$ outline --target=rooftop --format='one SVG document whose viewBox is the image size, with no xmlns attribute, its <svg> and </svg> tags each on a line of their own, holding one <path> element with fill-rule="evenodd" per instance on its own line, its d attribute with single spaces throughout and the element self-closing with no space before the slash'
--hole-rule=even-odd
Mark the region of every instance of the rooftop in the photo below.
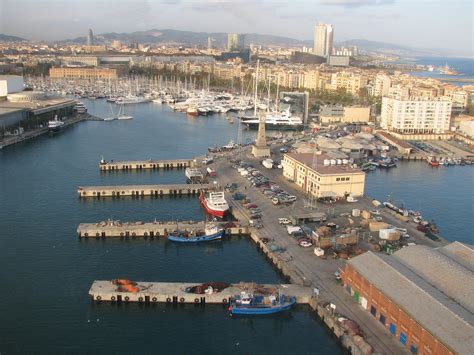
<svg viewBox="0 0 474 355">
<path fill-rule="evenodd" d="M 348 174 L 364 174 L 361 170 L 357 168 L 353 168 L 349 165 L 324 165 L 324 161 L 336 160 L 328 155 L 324 154 L 298 153 L 288 153 L 287 156 L 295 160 L 320 174 L 325 175 Z"/>
<path fill-rule="evenodd" d="M 406 265 L 399 261 L 396 257 L 373 253 L 369 251 L 348 261 L 359 273 L 399 306 L 428 331 L 449 348 L 456 352 L 464 354 L 471 353 L 474 346 L 474 338 L 473 317 L 472 313 L 450 298 L 413 271 Z M 408 260 L 412 258 L 420 259 L 419 263 L 423 262 L 424 258 L 418 256 L 415 249 L 402 257 Z M 470 281 L 466 278 L 465 283 L 474 283 L 473 275 L 470 275 Z M 439 272 L 435 266 L 431 272 Z"/>
</svg>

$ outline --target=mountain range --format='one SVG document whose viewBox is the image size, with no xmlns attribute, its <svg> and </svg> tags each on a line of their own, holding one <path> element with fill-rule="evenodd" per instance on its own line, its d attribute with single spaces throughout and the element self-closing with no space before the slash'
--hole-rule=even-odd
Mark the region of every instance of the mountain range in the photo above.
<svg viewBox="0 0 474 355">
<path fill-rule="evenodd" d="M 213 47 L 220 48 L 224 48 L 227 44 L 227 33 L 219 32 L 197 32 L 168 29 L 151 29 L 153 30 L 130 32 L 132 33 L 118 33 L 114 32 L 95 35 L 94 39 L 97 44 L 109 44 L 114 40 L 118 40 L 125 44 L 134 43 L 142 43 L 154 45 L 181 45 L 189 47 L 196 47 L 207 48 L 208 42 L 208 38 L 211 38 Z M 362 39 L 354 39 L 335 43 L 336 46 L 343 46 L 347 47 L 356 46 L 360 49 L 372 53 L 389 54 L 407 56 L 438 55 L 442 53 L 442 50 L 424 49 L 417 49 L 399 45 L 382 42 L 371 41 Z M 313 47 L 313 40 L 302 40 L 280 36 L 251 33 L 245 35 L 245 42 L 249 44 L 267 46 L 294 47 Z M 15 42 L 20 41 L 25 41 L 26 39 L 14 36 L 0 34 L 0 42 L 11 41 Z M 82 44 L 86 44 L 86 36 L 60 41 L 60 43 L 65 44 L 69 43 Z"/>
</svg>

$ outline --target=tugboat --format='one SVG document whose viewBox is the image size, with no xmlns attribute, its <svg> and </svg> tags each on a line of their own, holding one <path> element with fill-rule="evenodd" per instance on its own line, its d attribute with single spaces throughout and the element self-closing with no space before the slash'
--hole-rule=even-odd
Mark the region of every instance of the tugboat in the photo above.
<svg viewBox="0 0 474 355">
<path fill-rule="evenodd" d="M 176 231 L 168 235 L 168 240 L 173 242 L 188 243 L 205 242 L 217 240 L 221 239 L 224 233 L 224 229 L 220 227 L 213 225 L 207 225 L 204 231 L 194 233 L 190 232 L 191 233 Z"/>
<path fill-rule="evenodd" d="M 229 311 L 230 315 L 238 314 L 247 315 L 256 315 L 273 314 L 290 309 L 296 302 L 296 298 L 291 296 L 286 296 L 279 293 L 275 295 L 271 295 L 267 296 L 263 295 L 253 295 L 252 293 L 242 292 L 240 295 L 233 296 L 230 301 Z"/>
<path fill-rule="evenodd" d="M 229 206 L 224 196 L 224 192 L 210 192 L 207 197 L 204 193 L 200 195 L 200 202 L 203 207 L 206 211 L 209 214 L 216 217 L 223 218 L 225 214 L 229 209 Z"/>
</svg>

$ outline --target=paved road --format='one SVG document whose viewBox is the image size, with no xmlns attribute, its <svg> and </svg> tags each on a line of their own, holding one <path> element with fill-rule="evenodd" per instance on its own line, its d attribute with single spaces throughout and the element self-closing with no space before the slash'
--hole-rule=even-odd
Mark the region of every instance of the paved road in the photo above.
<svg viewBox="0 0 474 355">
<path fill-rule="evenodd" d="M 281 176 L 281 170 L 265 170 L 262 166 L 261 171 L 273 180 L 278 182 L 282 188 L 298 196 L 299 200 L 292 206 L 274 206 L 269 199 L 262 194 L 258 188 L 254 187 L 225 161 L 221 160 L 215 164 L 218 175 L 218 181 L 224 185 L 229 182 L 236 182 L 239 186 L 239 191 L 247 194 L 251 199 L 253 203 L 257 204 L 263 213 L 262 221 L 264 228 L 256 230 L 261 237 L 269 239 L 285 250 L 285 258 L 289 268 L 305 282 L 320 290 L 320 300 L 329 301 L 336 304 L 338 312 L 355 321 L 360 325 L 365 334 L 365 338 L 373 347 L 376 352 L 390 354 L 406 353 L 404 348 L 386 331 L 384 327 L 371 316 L 369 312 L 363 310 L 341 286 L 335 280 L 334 273 L 343 265 L 343 261 L 330 259 L 323 260 L 313 255 L 313 248 L 303 248 L 298 245 L 295 239 L 289 236 L 284 227 L 279 225 L 277 221 L 279 217 L 287 217 L 291 214 L 308 212 L 303 206 L 303 195 L 292 186 L 288 185 Z M 237 202 L 230 201 L 237 213 L 246 215 L 248 211 Z M 327 205 L 321 205 L 319 210 L 325 210 Z M 255 167 L 258 163 L 254 162 Z M 353 208 L 349 205 L 348 209 Z"/>
</svg>

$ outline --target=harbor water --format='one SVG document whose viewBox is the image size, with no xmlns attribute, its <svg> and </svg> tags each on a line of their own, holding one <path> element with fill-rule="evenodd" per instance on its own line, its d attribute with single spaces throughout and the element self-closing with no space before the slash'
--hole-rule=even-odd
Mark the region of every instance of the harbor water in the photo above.
<svg viewBox="0 0 474 355">
<path fill-rule="evenodd" d="M 0 261 L 0 281 L 3 289 L 0 295 L 0 354 L 51 353 L 282 353 L 304 354 L 316 351 L 329 354 L 340 353 L 339 345 L 306 306 L 297 307 L 289 313 L 259 318 L 230 318 L 225 307 L 208 305 L 203 308 L 188 305 L 183 307 L 97 304 L 92 304 L 87 293 L 93 280 L 121 278 L 146 281 L 204 282 L 208 281 L 278 283 L 285 282 L 248 239 L 235 237 L 214 243 L 195 245 L 176 245 L 163 240 L 78 240 L 75 227 L 82 222 L 93 222 L 111 218 L 125 221 L 178 220 L 202 220 L 204 216 L 197 199 L 188 198 L 79 200 L 76 193 L 77 186 L 185 182 L 184 171 L 158 171 L 99 173 L 98 163 L 102 156 L 107 159 L 161 159 L 184 158 L 205 154 L 208 146 L 221 145 L 237 139 L 237 124 L 229 124 L 225 118 L 220 116 L 191 118 L 172 112 L 168 107 L 144 104 L 125 107 L 134 120 L 105 122 L 88 121 L 69 127 L 59 134 L 52 136 L 46 135 L 0 150 Z M 103 117 L 110 115 L 108 105 L 102 100 L 92 101 L 84 100 L 91 113 Z M 244 132 L 244 141 L 254 136 L 255 132 Z"/>
<path fill-rule="evenodd" d="M 222 145 L 237 139 L 237 121 L 232 125 L 222 116 L 190 118 L 172 111 L 166 106 L 143 104 L 126 106 L 126 113 L 134 116 L 134 120 L 105 122 L 91 121 L 78 123 L 53 136 L 46 135 L 0 150 L 0 261 L 0 281 L 2 285 L 0 296 L 0 354 L 35 353 L 283 353 L 300 354 L 314 352 L 332 354 L 340 352 L 340 347 L 307 307 L 299 306 L 289 313 L 260 318 L 229 318 L 226 309 L 220 306 L 184 307 L 96 304 L 90 302 L 87 293 L 93 280 L 123 278 L 145 281 L 161 281 L 204 282 L 209 281 L 279 283 L 284 281 L 248 239 L 235 237 L 215 243 L 200 245 L 176 245 L 163 240 L 79 240 L 74 232 L 80 222 L 94 222 L 110 218 L 126 221 L 177 220 L 202 220 L 204 216 L 196 198 L 163 198 L 79 200 L 75 190 L 81 185 L 143 184 L 185 182 L 183 170 L 99 173 L 98 163 L 102 156 L 107 160 L 187 158 L 205 154 L 208 146 Z M 368 174 L 366 193 L 384 201 L 391 192 L 395 202 L 403 201 L 408 208 L 420 210 L 427 219 L 434 218 L 446 239 L 472 242 L 473 188 L 473 167 L 440 167 L 436 171 L 423 162 L 402 162 L 397 168 Z M 109 107 L 103 100 L 84 100 L 89 112 L 100 117 L 110 116 Z M 243 131 L 243 142 L 255 138 L 255 132 Z"/>
</svg>

